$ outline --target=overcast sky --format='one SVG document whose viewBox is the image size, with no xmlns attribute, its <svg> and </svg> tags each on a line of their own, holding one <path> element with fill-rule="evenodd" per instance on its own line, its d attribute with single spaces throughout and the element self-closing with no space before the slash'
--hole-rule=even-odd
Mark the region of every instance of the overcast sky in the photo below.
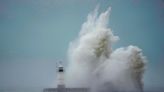
<svg viewBox="0 0 164 92">
<path fill-rule="evenodd" d="M 109 6 L 113 7 L 109 21 L 109 26 L 113 30 L 114 34 L 120 36 L 120 40 L 112 47 L 117 48 L 123 46 L 136 45 L 143 49 L 143 52 L 149 61 L 144 79 L 145 84 L 145 88 L 156 87 L 154 88 L 164 87 L 164 66 L 164 11 L 164 0 L 0 0 L 0 88 L 9 87 L 43 87 L 47 86 L 52 85 L 55 79 L 56 74 L 56 65 L 57 60 L 62 60 L 66 65 L 67 61 L 67 49 L 70 41 L 77 37 L 79 31 L 89 12 L 91 12 L 98 4 L 100 7 L 99 12 L 105 11 Z"/>
</svg>

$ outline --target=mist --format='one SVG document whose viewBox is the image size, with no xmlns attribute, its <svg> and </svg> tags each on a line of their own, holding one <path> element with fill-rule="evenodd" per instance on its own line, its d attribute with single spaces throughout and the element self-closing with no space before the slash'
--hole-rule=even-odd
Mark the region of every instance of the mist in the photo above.
<svg viewBox="0 0 164 92">
<path fill-rule="evenodd" d="M 112 44 L 116 43 L 119 39 L 119 37 L 114 35 L 112 31 L 108 26 L 109 16 L 111 11 L 111 7 L 109 7 L 106 11 L 99 14 L 98 11 L 98 7 L 96 7 L 95 10 L 88 14 L 86 22 L 83 23 L 80 31 L 79 34 L 75 40 L 71 41 L 68 50 L 68 60 L 69 58 L 68 68 L 66 72 L 66 85 L 69 87 L 85 87 L 90 88 L 91 92 L 108 92 L 112 91 L 117 92 L 142 92 L 143 90 L 143 74 L 145 70 L 145 65 L 146 61 L 145 57 L 142 53 L 142 48 L 141 50 L 138 46 L 130 45 L 126 47 L 121 47 L 114 50 L 112 48 Z"/>
</svg>

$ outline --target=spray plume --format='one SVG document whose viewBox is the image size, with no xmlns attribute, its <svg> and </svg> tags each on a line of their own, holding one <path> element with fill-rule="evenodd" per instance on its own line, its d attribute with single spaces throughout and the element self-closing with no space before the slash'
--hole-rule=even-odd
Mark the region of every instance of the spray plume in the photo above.
<svg viewBox="0 0 164 92">
<path fill-rule="evenodd" d="M 119 38 L 118 36 L 114 36 L 114 35 L 109 27 L 108 29 L 108 20 L 111 9 L 111 7 L 109 7 L 106 11 L 102 13 L 98 16 L 98 8 L 97 8 L 92 12 L 88 15 L 87 20 L 82 26 L 81 30 L 79 34 L 78 38 L 71 42 L 69 47 L 68 54 L 69 60 L 67 72 L 66 77 L 66 82 L 67 86 L 72 87 L 88 87 L 90 88 L 92 92 L 142 92 L 143 88 L 142 77 L 144 70 L 145 62 L 145 58 L 142 54 L 141 49 L 135 46 L 131 46 L 119 48 L 113 51 L 112 50 L 112 43 L 116 42 Z"/>
</svg>

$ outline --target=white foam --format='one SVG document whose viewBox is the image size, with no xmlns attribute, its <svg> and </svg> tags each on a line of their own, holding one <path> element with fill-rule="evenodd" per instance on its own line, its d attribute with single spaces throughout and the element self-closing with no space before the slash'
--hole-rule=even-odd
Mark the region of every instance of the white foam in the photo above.
<svg viewBox="0 0 164 92">
<path fill-rule="evenodd" d="M 79 34 L 78 38 L 71 42 L 68 51 L 69 63 L 66 76 L 66 82 L 67 86 L 72 87 L 89 87 L 94 92 L 104 91 L 102 92 L 116 91 L 120 92 L 127 91 L 142 91 L 143 84 L 142 81 L 142 77 L 144 69 L 145 62 L 145 58 L 142 54 L 142 50 L 136 46 L 131 46 L 119 48 L 113 51 L 111 45 L 112 47 L 113 42 L 116 42 L 119 38 L 118 36 L 114 36 L 114 35 L 109 27 L 108 29 L 108 23 L 109 15 L 111 10 L 111 6 L 106 11 L 102 13 L 98 16 L 98 8 L 97 8 L 92 12 L 88 15 L 87 20 L 82 26 L 81 30 Z"/>
</svg>

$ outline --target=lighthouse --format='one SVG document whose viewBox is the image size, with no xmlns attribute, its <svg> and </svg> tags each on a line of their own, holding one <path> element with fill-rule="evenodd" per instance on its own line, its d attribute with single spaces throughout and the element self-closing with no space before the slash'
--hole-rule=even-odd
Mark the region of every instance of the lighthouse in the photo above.
<svg viewBox="0 0 164 92">
<path fill-rule="evenodd" d="M 65 77 L 64 73 L 65 75 L 64 71 L 65 73 L 64 68 L 60 60 L 57 70 L 57 87 L 60 88 L 65 88 L 65 81 L 64 83 L 65 79 L 64 77 Z"/>
</svg>

